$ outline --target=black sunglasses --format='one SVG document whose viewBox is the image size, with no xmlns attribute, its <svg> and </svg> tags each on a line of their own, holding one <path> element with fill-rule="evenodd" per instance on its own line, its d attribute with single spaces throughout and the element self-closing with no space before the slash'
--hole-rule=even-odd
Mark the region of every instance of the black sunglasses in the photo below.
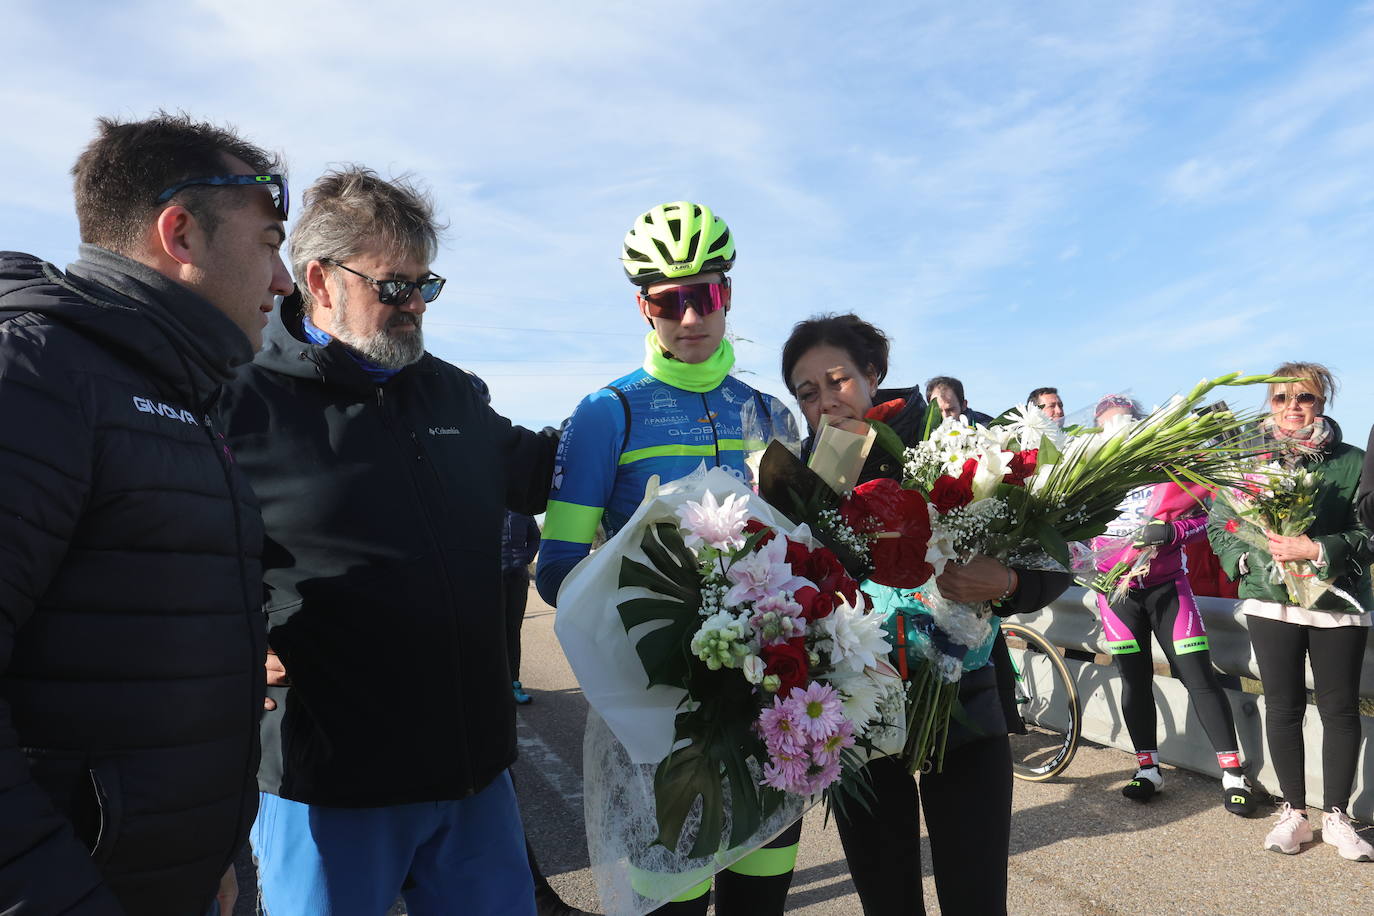
<svg viewBox="0 0 1374 916">
<path fill-rule="evenodd" d="M 283 221 L 287 220 L 289 212 L 289 193 L 287 179 L 281 174 L 264 174 L 262 175 L 241 175 L 211 176 L 189 179 L 167 188 L 158 195 L 155 203 L 160 204 L 167 202 L 178 192 L 188 187 L 197 186 L 250 186 L 263 187 L 271 193 L 277 216 Z"/>
<path fill-rule="evenodd" d="M 413 290 L 419 290 L 422 299 L 427 303 L 434 301 L 438 297 L 446 282 L 445 278 L 433 275 L 416 281 L 386 280 L 378 280 L 355 270 L 333 259 L 323 258 L 320 262 L 330 264 L 355 275 L 367 281 L 377 289 L 379 302 L 393 306 L 403 306 L 409 301 Z"/>
</svg>

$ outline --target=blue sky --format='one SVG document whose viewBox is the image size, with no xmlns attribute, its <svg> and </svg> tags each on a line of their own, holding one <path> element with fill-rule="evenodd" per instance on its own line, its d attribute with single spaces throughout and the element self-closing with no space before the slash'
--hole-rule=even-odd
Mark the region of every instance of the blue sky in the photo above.
<svg viewBox="0 0 1374 916">
<path fill-rule="evenodd" d="M 489 379 L 497 409 L 528 426 L 559 422 L 584 395 L 640 363 L 642 328 L 616 257 L 633 216 L 657 202 L 686 198 L 709 204 L 730 223 L 739 245 L 731 326 L 745 379 L 784 397 L 776 357 L 792 323 L 815 312 L 856 310 L 895 338 L 891 383 L 913 384 L 940 373 L 962 377 L 974 407 L 996 413 L 1039 384 L 1058 384 L 1071 411 L 1124 388 L 1151 404 L 1222 371 L 1266 371 L 1289 357 L 1327 362 L 1345 386 L 1330 412 L 1362 446 L 1374 416 L 1374 87 L 1374 3 L 1262 2 L 699 3 L 435 3 L 277 2 L 266 13 L 228 2 L 86 4 L 8 0 L 5 11 L 7 73 L 0 100 L 8 122 L 0 147 L 0 245 L 66 264 L 77 238 L 67 170 L 102 113 L 136 118 L 163 106 L 232 125 L 285 156 L 298 190 L 331 164 L 359 161 L 386 174 L 415 173 L 433 192 L 450 227 L 434 269 L 451 281 L 425 319 L 430 350 Z M 1258 407 L 1258 389 L 1238 400 Z"/>
</svg>

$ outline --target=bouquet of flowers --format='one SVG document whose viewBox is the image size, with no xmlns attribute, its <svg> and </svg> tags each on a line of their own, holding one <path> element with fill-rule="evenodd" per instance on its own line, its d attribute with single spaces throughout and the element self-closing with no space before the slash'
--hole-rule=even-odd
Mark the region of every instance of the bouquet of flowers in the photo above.
<svg viewBox="0 0 1374 916">
<path fill-rule="evenodd" d="M 873 420 L 877 443 L 903 459 L 902 490 L 921 494 L 929 525 L 926 578 L 919 581 L 885 579 L 880 570 L 870 572 L 865 590 L 877 594 L 877 610 L 885 613 L 898 669 L 909 682 L 907 742 L 902 755 L 911 771 L 929 765 L 939 767 L 962 673 L 985 665 L 996 632 L 988 605 L 951 602 L 941 595 L 935 581 L 947 564 L 982 555 L 1022 569 L 1069 569 L 1072 544 L 1104 533 L 1126 495 L 1139 487 L 1169 481 L 1213 487 L 1235 481 L 1239 446 L 1221 446 L 1251 421 L 1227 411 L 1195 412 L 1204 397 L 1217 386 L 1268 382 L 1270 377 L 1233 374 L 1199 385 L 1138 422 L 1121 419 L 1102 429 L 1060 430 L 1035 407 L 1017 408 L 987 427 L 948 417 L 913 447 L 903 448 L 894 433 Z M 891 487 L 892 481 L 874 481 L 856 487 L 838 509 L 851 528 L 876 540 L 888 525 L 871 517 L 867 495 L 874 489 Z"/>
<path fill-rule="evenodd" d="M 887 659 L 890 650 L 882 624 L 835 555 L 813 539 L 807 526 L 793 526 L 727 472 L 717 469 L 649 494 L 631 522 L 587 562 L 615 575 L 615 590 L 598 596 L 570 578 L 560 594 L 558 632 L 594 710 L 602 714 L 634 762 L 652 769 L 651 809 L 655 829 L 621 852 L 642 880 L 630 880 L 638 897 L 659 901 L 682 889 L 681 882 L 643 882 L 644 862 L 653 861 L 659 874 L 696 876 L 686 887 L 763 843 L 821 794 L 862 793 L 854 775 L 871 753 L 893 753 L 903 745 L 904 686 Z M 597 678 L 609 666 L 619 667 L 626 683 L 638 682 L 639 699 L 626 690 L 608 699 Z M 619 705 L 641 705 L 657 690 L 673 698 L 672 709 L 659 702 L 653 716 L 632 718 Z M 596 618 L 597 633 L 584 640 L 573 632 L 577 618 Z M 603 650 L 624 638 L 634 654 L 633 672 L 623 652 L 616 659 Z M 588 830 L 605 821 L 605 810 L 592 811 L 589 797 Z M 611 781 L 633 780 L 633 766 Z M 605 628 L 612 613 L 620 633 Z"/>
<path fill-rule="evenodd" d="M 1226 531 L 1267 556 L 1269 550 L 1268 533 L 1291 537 L 1305 534 L 1314 522 L 1318 479 L 1312 471 L 1300 468 L 1289 468 L 1276 461 L 1269 461 L 1245 474 L 1242 484 L 1222 490 L 1218 512 L 1225 516 L 1224 526 Z M 1325 592 L 1332 591 L 1361 611 L 1357 600 L 1318 577 L 1310 560 L 1273 562 L 1269 569 L 1270 583 L 1285 585 L 1290 604 L 1301 607 L 1312 607 Z"/>
</svg>

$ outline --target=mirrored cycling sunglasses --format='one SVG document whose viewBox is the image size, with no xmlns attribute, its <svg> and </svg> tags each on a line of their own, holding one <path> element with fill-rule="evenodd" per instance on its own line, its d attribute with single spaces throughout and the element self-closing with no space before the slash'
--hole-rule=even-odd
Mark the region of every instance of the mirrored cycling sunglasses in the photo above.
<svg viewBox="0 0 1374 916">
<path fill-rule="evenodd" d="M 335 260 L 326 258 L 320 260 L 364 279 L 376 288 L 379 301 L 384 304 L 394 306 L 402 306 L 409 302 L 413 290 L 419 289 L 422 300 L 428 303 L 434 301 L 439 295 L 446 282 L 445 278 L 433 275 L 414 281 L 390 280 L 378 280 L 346 266 Z"/>
<path fill-rule="evenodd" d="M 677 321 L 682 319 L 687 309 L 691 308 L 703 317 L 730 305 L 731 289 L 729 277 L 716 282 L 676 286 L 650 294 L 646 292 L 640 296 L 650 317 Z"/>
<path fill-rule="evenodd" d="M 1316 403 L 1318 398 L 1315 394 L 1309 391 L 1302 391 L 1292 395 L 1281 392 L 1276 393 L 1271 396 L 1271 403 L 1275 406 L 1284 406 L 1290 399 L 1299 405 L 1308 406 Z"/>
<path fill-rule="evenodd" d="M 185 180 L 166 189 L 159 194 L 155 203 L 160 204 L 167 202 L 178 192 L 188 187 L 197 186 L 250 186 L 263 187 L 271 193 L 278 218 L 284 221 L 289 217 L 289 192 L 287 180 L 284 176 L 277 174 L 265 174 L 263 175 L 235 175 L 202 177 Z"/>
</svg>

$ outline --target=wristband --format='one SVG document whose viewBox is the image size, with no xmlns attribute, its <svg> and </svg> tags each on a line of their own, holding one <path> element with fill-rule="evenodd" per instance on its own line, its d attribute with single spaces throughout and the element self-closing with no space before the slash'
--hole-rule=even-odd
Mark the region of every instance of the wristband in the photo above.
<svg viewBox="0 0 1374 916">
<path fill-rule="evenodd" d="M 1014 573 L 1010 567 L 1005 567 L 1007 578 L 1007 586 L 1002 595 L 993 602 L 1000 605 L 1006 601 L 1014 594 L 1016 587 Z"/>
</svg>

